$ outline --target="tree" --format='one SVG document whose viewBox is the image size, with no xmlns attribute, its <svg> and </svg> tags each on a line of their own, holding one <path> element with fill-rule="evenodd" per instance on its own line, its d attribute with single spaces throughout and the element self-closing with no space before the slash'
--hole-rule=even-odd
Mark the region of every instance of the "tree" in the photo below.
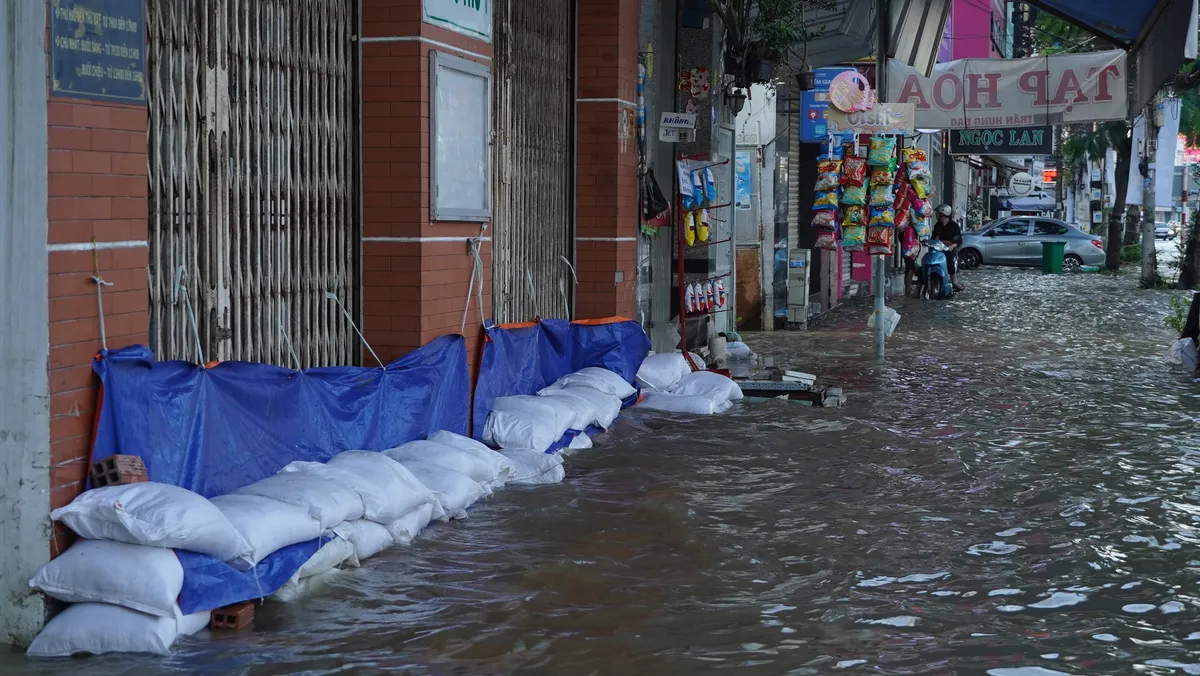
<svg viewBox="0 0 1200 676">
<path fill-rule="evenodd" d="M 1129 124 L 1125 121 L 1114 121 L 1096 125 L 1074 125 L 1068 130 L 1069 136 L 1063 147 L 1062 153 L 1064 162 L 1075 165 L 1089 158 L 1104 157 L 1110 148 L 1116 150 L 1116 193 L 1113 206 L 1110 212 L 1105 244 L 1106 258 L 1105 265 L 1107 269 L 1115 271 L 1119 269 L 1121 248 L 1123 243 L 1122 228 L 1122 217 L 1125 213 L 1129 174 L 1129 165 L 1132 151 Z"/>
</svg>

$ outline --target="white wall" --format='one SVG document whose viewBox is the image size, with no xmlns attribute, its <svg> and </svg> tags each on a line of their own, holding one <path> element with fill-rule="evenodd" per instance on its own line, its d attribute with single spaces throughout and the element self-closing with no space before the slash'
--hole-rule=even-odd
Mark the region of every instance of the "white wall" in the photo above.
<svg viewBox="0 0 1200 676">
<path fill-rule="evenodd" d="M 46 34 L 45 3 L 33 0 L 0 0 L 0 269 L 0 315 L 6 319 L 0 334 L 0 643 L 28 644 L 42 625 L 45 612 L 42 598 L 28 588 L 28 580 L 49 557 L 49 460 L 47 191 Z"/>
</svg>

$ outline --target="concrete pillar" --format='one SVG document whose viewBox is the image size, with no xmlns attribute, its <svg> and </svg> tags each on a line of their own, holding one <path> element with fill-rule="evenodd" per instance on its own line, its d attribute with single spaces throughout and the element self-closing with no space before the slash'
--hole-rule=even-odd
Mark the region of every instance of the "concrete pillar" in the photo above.
<svg viewBox="0 0 1200 676">
<path fill-rule="evenodd" d="M 459 332 L 473 264 L 466 239 L 480 235 L 480 223 L 431 221 L 430 106 L 430 57 L 435 50 L 491 67 L 492 44 L 422 22 L 422 0 L 362 0 L 363 278 L 363 331 L 367 340 L 385 363 L 439 336 Z M 482 338 L 476 296 L 466 325 L 468 355 L 472 365 Z M 491 316 L 491 240 L 482 243 L 484 316 Z"/>
<path fill-rule="evenodd" d="M 25 0 L 0 0 L 0 150 L 0 232 L 0 313 L 6 320 L 0 335 L 0 515 L 0 599 L 0 643 L 26 645 L 42 627 L 45 610 L 41 596 L 30 591 L 27 580 L 48 560 L 48 465 L 50 456 L 49 389 L 47 366 L 49 354 L 47 291 L 47 205 L 46 88 L 45 4 Z"/>
<path fill-rule="evenodd" d="M 638 191 L 635 104 L 637 76 L 640 0 L 578 0 L 577 11 L 577 162 L 576 259 L 579 281 L 576 299 L 576 316 L 581 319 L 614 316 L 636 317 L 637 226 Z"/>
</svg>

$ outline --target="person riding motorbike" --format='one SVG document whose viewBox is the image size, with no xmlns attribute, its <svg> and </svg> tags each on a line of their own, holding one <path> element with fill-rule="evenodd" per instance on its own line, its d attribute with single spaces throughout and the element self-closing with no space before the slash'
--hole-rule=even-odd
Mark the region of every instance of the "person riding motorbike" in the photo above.
<svg viewBox="0 0 1200 676">
<path fill-rule="evenodd" d="M 933 239 L 942 241 L 947 247 L 947 262 L 954 291 L 960 291 L 965 288 L 959 283 L 957 275 L 958 269 L 957 250 L 963 243 L 962 228 L 952 218 L 953 209 L 949 204 L 942 204 L 935 209 L 937 223 L 933 230 Z"/>
</svg>

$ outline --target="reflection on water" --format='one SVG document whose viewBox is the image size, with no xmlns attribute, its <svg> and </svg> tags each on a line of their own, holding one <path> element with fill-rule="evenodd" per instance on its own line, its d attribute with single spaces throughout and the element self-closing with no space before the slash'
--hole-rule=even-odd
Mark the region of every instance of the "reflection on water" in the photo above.
<svg viewBox="0 0 1200 676">
<path fill-rule="evenodd" d="M 813 409 L 781 402 L 747 404 L 721 417 L 693 420 L 635 412 L 593 450 L 572 457 L 564 485 L 504 491 L 477 507 L 467 522 L 434 528 L 409 549 L 393 550 L 334 580 L 326 591 L 295 605 L 267 604 L 252 634 L 185 640 L 170 660 L 122 657 L 60 663 L 0 658 L 4 674 L 47 673 L 143 674 L 170 671 L 267 674 L 400 671 L 416 674 L 689 674 L 721 669 L 742 674 L 820 674 L 839 670 L 897 674 L 1200 673 L 1200 445 L 1197 441 L 1198 385 L 1165 371 L 1159 359 L 1173 336 L 1162 326 L 1167 294 L 1133 289 L 1131 280 L 1090 275 L 1050 278 L 1031 272 L 987 270 L 966 274 L 969 292 L 945 303 L 900 302 L 901 321 L 884 366 L 874 363 L 863 308 L 846 308 L 813 332 L 746 337 L 760 355 L 845 388 L 850 402 L 845 409 Z"/>
</svg>

